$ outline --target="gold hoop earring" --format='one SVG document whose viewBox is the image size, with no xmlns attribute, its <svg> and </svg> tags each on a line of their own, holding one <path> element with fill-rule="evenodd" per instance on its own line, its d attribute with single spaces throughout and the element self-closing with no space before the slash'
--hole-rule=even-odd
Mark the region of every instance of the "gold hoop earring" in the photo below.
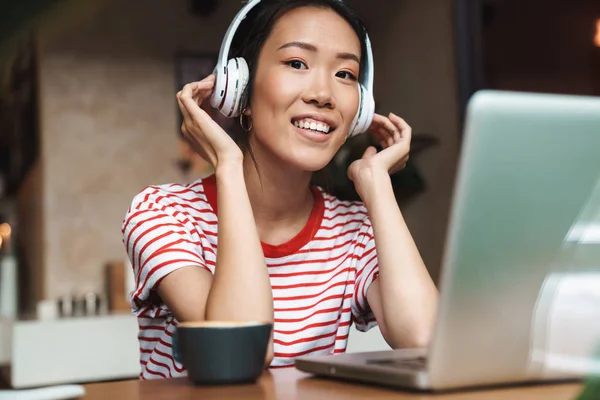
<svg viewBox="0 0 600 400">
<path fill-rule="evenodd" d="M 243 119 L 247 110 L 248 109 L 244 109 L 240 115 L 239 123 L 243 131 L 248 132 L 252 129 L 253 125 L 251 117 L 247 116 L 247 118 L 250 122 L 250 124 L 249 126 L 245 126 Z"/>
</svg>

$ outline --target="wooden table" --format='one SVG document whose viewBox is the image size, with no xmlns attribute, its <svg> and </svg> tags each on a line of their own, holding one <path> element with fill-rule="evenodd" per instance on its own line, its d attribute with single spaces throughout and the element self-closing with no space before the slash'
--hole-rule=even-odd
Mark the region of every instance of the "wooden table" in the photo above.
<svg viewBox="0 0 600 400">
<path fill-rule="evenodd" d="M 522 400 L 574 400 L 583 388 L 583 384 L 559 384 L 513 387 L 493 390 L 476 390 L 456 392 L 448 394 L 421 394 L 398 390 L 312 377 L 293 368 L 266 371 L 256 384 L 218 387 L 195 387 L 186 379 L 176 379 L 145 381 L 133 380 L 105 383 L 85 384 L 86 393 L 85 400 L 130 400 L 237 399 L 256 400 L 260 399 L 271 400 L 281 399 L 290 400 L 301 399 L 318 400 L 357 399 L 390 399 L 401 400 L 405 399 L 422 400 Z"/>
</svg>

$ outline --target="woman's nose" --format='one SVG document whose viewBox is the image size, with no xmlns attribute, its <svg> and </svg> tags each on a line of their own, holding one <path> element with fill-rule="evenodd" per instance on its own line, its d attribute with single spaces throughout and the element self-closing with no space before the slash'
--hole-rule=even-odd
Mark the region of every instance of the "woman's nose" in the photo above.
<svg viewBox="0 0 600 400">
<path fill-rule="evenodd" d="M 331 78 L 324 72 L 318 72 L 313 72 L 308 86 L 304 94 L 303 99 L 306 103 L 310 103 L 320 107 L 335 108 L 334 94 L 333 93 Z"/>
</svg>

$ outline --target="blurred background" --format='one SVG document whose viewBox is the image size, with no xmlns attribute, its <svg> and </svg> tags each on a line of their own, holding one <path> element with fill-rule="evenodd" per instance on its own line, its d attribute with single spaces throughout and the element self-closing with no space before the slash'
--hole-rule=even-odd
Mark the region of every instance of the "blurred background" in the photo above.
<svg viewBox="0 0 600 400">
<path fill-rule="evenodd" d="M 129 313 L 126 296 L 132 284 L 121 235 L 121 222 L 133 196 L 149 184 L 190 181 L 210 173 L 210 166 L 190 151 L 181 139 L 175 94 L 185 82 L 203 78 L 212 71 L 224 32 L 241 5 L 239 0 L 86 0 L 4 0 L 0 7 L 0 312 L 0 359 L 3 380 L 15 387 L 136 377 L 139 371 L 136 320 Z M 410 169 L 394 181 L 404 215 L 433 278 L 437 283 L 466 103 L 471 94 L 482 88 L 600 96 L 600 2 L 596 0 L 372 0 L 351 2 L 368 23 L 375 59 L 375 95 L 378 113 L 394 112 L 405 118 L 416 132 Z M 377 330 L 349 339 L 349 351 L 387 348 Z M 363 144 L 360 139 L 348 141 L 348 155 Z M 218 120 L 227 129 L 231 121 Z"/>
</svg>

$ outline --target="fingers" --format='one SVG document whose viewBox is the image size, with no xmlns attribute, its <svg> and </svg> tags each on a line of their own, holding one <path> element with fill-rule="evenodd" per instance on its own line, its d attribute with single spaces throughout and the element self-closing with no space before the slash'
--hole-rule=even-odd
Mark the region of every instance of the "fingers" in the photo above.
<svg viewBox="0 0 600 400">
<path fill-rule="evenodd" d="M 187 120 L 188 122 L 191 118 L 189 113 L 180 98 L 180 93 L 182 92 L 178 92 L 176 98 L 177 96 L 177 102 L 183 117 L 182 130 L 185 125 Z"/>
<path fill-rule="evenodd" d="M 363 154 L 362 159 L 367 159 L 377 154 L 377 150 L 375 147 L 371 146 L 369 146 L 365 151 Z"/>
<path fill-rule="evenodd" d="M 212 90 L 214 87 L 216 80 L 216 76 L 211 74 L 205 78 L 199 81 L 189 83 L 190 87 L 192 88 L 193 94 L 200 90 Z"/>
<path fill-rule="evenodd" d="M 387 140 L 388 136 L 384 129 L 383 129 L 379 127 L 372 126 L 371 129 L 371 134 L 380 145 L 382 148 L 386 148 L 388 145 Z"/>
<path fill-rule="evenodd" d="M 192 98 L 197 105 L 201 105 L 204 100 L 211 95 L 214 88 L 215 80 L 215 75 L 209 75 L 208 77 L 200 81 L 196 82 L 192 82 L 185 85 L 182 90 L 177 93 L 177 97 L 179 100 L 181 96 L 188 96 Z"/>
<path fill-rule="evenodd" d="M 203 151 L 207 143 L 207 138 L 214 129 L 209 129 L 213 120 L 201 107 L 202 103 L 206 97 L 210 95 L 214 86 L 214 76 L 210 76 L 200 81 L 187 84 L 176 95 L 178 105 L 183 117 L 181 130 L 185 137 L 192 146 L 192 148 L 211 163 L 215 161 L 214 154 Z"/>
<path fill-rule="evenodd" d="M 197 101 L 193 99 L 194 92 L 205 91 L 208 85 L 205 81 L 203 85 L 201 81 L 194 83 L 185 85 L 182 90 L 178 94 L 178 100 L 183 107 L 181 112 L 184 116 L 184 121 L 188 129 L 192 129 L 193 126 L 200 128 L 204 133 L 210 127 L 213 121 L 210 117 L 199 105 Z"/>
<path fill-rule="evenodd" d="M 388 117 L 378 114 L 374 114 L 373 122 L 371 129 L 373 136 L 381 145 L 384 150 L 380 152 L 378 156 L 390 173 L 392 173 L 402 168 L 408 162 L 412 132 L 412 128 L 401 118 L 391 112 Z"/>
<path fill-rule="evenodd" d="M 405 120 L 394 114 L 391 112 L 387 118 L 379 114 L 374 114 L 372 126 L 373 131 L 379 130 L 383 140 L 385 138 L 387 143 L 386 136 L 392 138 L 394 143 L 404 139 L 410 140 L 412 134 L 412 130 Z"/>
<path fill-rule="evenodd" d="M 394 134 L 398 129 L 390 119 L 379 114 L 375 114 L 373 118 L 373 123 L 377 125 L 380 128 L 382 128 L 388 132 L 388 134 L 393 136 Z"/>
<path fill-rule="evenodd" d="M 391 146 L 395 143 L 400 141 L 401 137 L 401 134 L 396 126 L 392 122 L 389 118 L 383 116 L 378 114 L 374 114 L 373 123 L 371 129 L 373 134 L 376 139 L 384 149 Z"/>
<path fill-rule="evenodd" d="M 215 80 L 214 76 L 210 76 L 201 81 L 187 84 L 177 94 L 177 101 L 183 116 L 182 132 L 194 146 L 197 152 L 207 158 L 215 167 L 221 160 L 238 162 L 243 156 L 238 146 L 233 140 L 213 118 L 202 108 L 202 104 L 205 98 L 211 94 L 214 87 Z"/>
<path fill-rule="evenodd" d="M 401 141 L 404 136 L 397 124 L 395 124 L 388 118 L 378 114 L 374 114 L 373 123 L 371 127 L 371 131 L 376 140 L 377 140 L 384 149 L 393 145 Z"/>
<path fill-rule="evenodd" d="M 407 140 L 410 141 L 412 136 L 412 129 L 408 123 L 405 120 L 398 116 L 393 113 L 390 113 L 389 116 L 390 121 L 394 124 L 401 134 L 402 138 Z"/>
<path fill-rule="evenodd" d="M 374 136 L 381 146 L 384 149 L 394 144 L 394 140 L 393 138 L 385 128 L 380 127 L 373 131 L 372 131 Z"/>
<path fill-rule="evenodd" d="M 192 96 L 195 102 L 200 105 L 203 101 L 211 95 L 214 89 L 215 80 L 214 75 L 210 75 L 209 77 L 199 82 L 192 83 Z"/>
</svg>

